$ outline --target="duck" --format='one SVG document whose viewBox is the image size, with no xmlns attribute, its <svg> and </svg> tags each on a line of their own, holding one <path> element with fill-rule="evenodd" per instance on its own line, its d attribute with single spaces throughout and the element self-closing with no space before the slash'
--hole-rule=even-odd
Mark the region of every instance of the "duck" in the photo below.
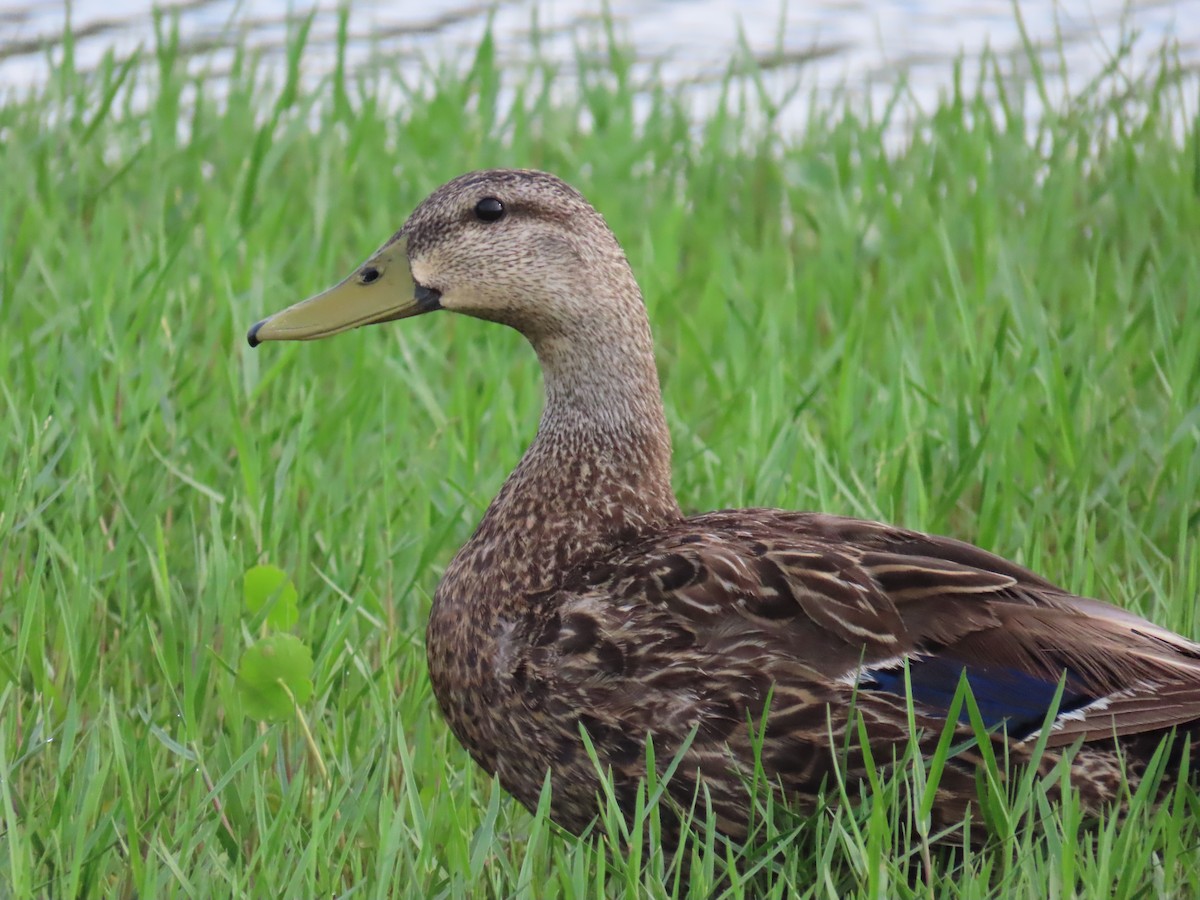
<svg viewBox="0 0 1200 900">
<path fill-rule="evenodd" d="M 625 252 L 603 217 L 579 191 L 552 173 L 495 168 L 461 175 L 434 191 L 378 250 L 336 286 L 257 322 L 248 330 L 248 344 L 325 338 L 354 328 L 446 311 L 506 325 L 524 335 L 541 363 L 545 398 L 537 433 L 472 534 L 448 564 L 433 596 L 425 646 L 432 691 L 452 732 L 477 764 L 531 811 L 549 784 L 551 819 L 575 835 L 592 828 L 605 795 L 630 812 L 652 764 L 665 776 L 671 808 L 686 811 L 702 796 L 708 820 L 725 839 L 746 841 L 755 818 L 754 772 L 793 810 L 816 810 L 836 779 L 865 786 L 871 764 L 900 762 L 908 746 L 929 757 L 945 734 L 955 742 L 936 787 L 932 819 L 947 828 L 969 816 L 987 749 L 1047 774 L 1063 764 L 1085 811 L 1101 813 L 1136 786 L 1163 740 L 1200 734 L 1200 644 L 1112 604 L 1071 593 L 1015 563 L 959 540 L 837 515 L 760 507 L 684 515 L 672 487 L 672 452 L 646 306 Z"/>
</svg>

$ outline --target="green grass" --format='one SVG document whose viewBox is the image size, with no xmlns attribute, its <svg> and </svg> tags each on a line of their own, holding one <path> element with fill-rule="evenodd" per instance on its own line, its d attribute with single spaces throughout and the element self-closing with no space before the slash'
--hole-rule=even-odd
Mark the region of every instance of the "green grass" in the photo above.
<svg viewBox="0 0 1200 900">
<path fill-rule="evenodd" d="M 225 82 L 192 74 L 167 28 L 143 67 L 115 59 L 84 75 L 67 59 L 45 87 L 0 100 L 0 456 L 7 486 L 0 499 L 0 895 L 20 897 L 397 896 L 670 896 L 679 889 L 661 856 L 640 860 L 564 834 L 518 806 L 473 766 L 440 719 L 425 672 L 423 630 L 436 580 L 533 434 L 542 396 L 534 357 L 513 332 L 449 315 L 369 329 L 317 344 L 246 348 L 244 330 L 257 318 L 338 279 L 395 230 L 425 193 L 465 169 L 506 164 L 550 168 L 594 199 L 626 247 L 647 296 L 676 446 L 676 488 L 685 509 L 768 504 L 875 517 L 972 540 L 1084 593 L 1104 597 L 1200 638 L 1200 127 L 1170 60 L 1143 77 L 1106 80 L 1035 125 L 1010 90 L 994 106 L 960 85 L 916 121 L 911 142 L 887 152 L 887 117 L 849 103 L 823 106 L 797 135 L 739 112 L 758 97 L 753 81 L 733 81 L 707 118 L 689 116 L 669 85 L 634 83 L 628 53 L 602 37 L 576 70 L 499 72 L 487 40 L 464 71 L 434 70 L 415 88 L 390 68 L 298 89 L 304 35 L 295 35 L 283 84 L 244 49 Z M 770 874 L 717 847 L 697 851 L 693 897 L 720 881 L 726 896 L 1198 896 L 1200 888 L 1200 801 L 1188 787 L 1083 832 L 1076 804 L 1048 805 L 1035 789 L 993 806 L 1002 831 L 985 849 L 935 854 L 927 881 L 903 809 L 923 775 L 905 768 L 864 805 L 843 805 L 802 824 Z M 241 606 L 242 572 L 265 560 L 288 569 L 301 591 L 297 634 L 314 648 L 316 693 L 303 709 L 329 778 L 309 763 L 302 729 L 246 720 L 231 667 L 259 627 Z M 966 64 L 997 90 L 1020 65 L 990 58 Z"/>
</svg>

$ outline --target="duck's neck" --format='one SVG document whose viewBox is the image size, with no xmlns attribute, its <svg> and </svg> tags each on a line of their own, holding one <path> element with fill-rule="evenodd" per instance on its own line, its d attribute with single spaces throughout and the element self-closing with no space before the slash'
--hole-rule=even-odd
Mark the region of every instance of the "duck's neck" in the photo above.
<svg viewBox="0 0 1200 900">
<path fill-rule="evenodd" d="M 458 592 L 453 582 L 473 595 L 470 602 L 501 606 L 554 585 L 568 570 L 620 544 L 676 519 L 681 515 L 671 487 L 671 443 L 665 420 L 648 324 L 640 301 L 620 315 L 589 318 L 585 327 L 529 335 L 542 365 L 547 400 L 536 438 L 487 510 L 477 530 L 448 569 L 441 593 L 448 599 Z"/>
</svg>

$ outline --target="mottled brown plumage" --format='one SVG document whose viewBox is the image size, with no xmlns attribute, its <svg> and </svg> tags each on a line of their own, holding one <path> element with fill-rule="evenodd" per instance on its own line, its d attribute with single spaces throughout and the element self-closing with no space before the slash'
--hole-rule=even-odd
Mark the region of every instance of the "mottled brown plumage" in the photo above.
<svg viewBox="0 0 1200 900">
<path fill-rule="evenodd" d="M 838 754 L 849 779 L 865 774 L 851 707 L 864 717 L 874 760 L 891 761 L 910 740 L 904 674 L 907 666 L 922 747 L 931 748 L 941 733 L 953 691 L 964 669 L 989 724 L 1017 763 L 1027 759 L 1061 679 L 1064 693 L 1040 767 L 1049 769 L 1065 747 L 1080 741 L 1071 771 L 1087 807 L 1097 809 L 1118 796 L 1123 763 L 1136 779 L 1143 757 L 1172 727 L 1195 732 L 1200 715 L 1200 646 L 1113 606 L 1071 595 L 1025 569 L 964 543 L 855 519 L 766 509 L 735 510 L 683 517 L 670 484 L 670 448 L 644 304 L 624 254 L 602 218 L 575 190 L 548 173 L 491 170 L 460 177 L 436 191 L 341 290 L 356 311 L 334 321 L 271 318 L 251 331 L 251 341 L 318 335 L 441 307 L 513 326 L 530 340 L 545 372 L 546 404 L 536 438 L 437 587 L 428 632 L 428 661 L 435 694 L 455 734 L 478 763 L 527 806 L 534 806 L 549 771 L 554 819 L 573 832 L 584 830 L 596 815 L 599 781 L 580 734 L 585 729 L 627 803 L 644 773 L 648 735 L 663 766 L 695 733 L 670 788 L 685 806 L 700 781 L 708 789 L 721 831 L 737 839 L 746 835 L 749 799 L 742 779 L 752 771 L 750 728 L 770 701 L 761 754 L 764 772 L 801 808 L 814 801 Z M 936 812 L 944 823 L 960 819 L 974 794 L 976 755 L 967 749 L 954 758 L 943 776 Z M 362 313 L 360 292 L 406 262 L 417 301 L 381 294 L 377 311 Z M 499 199 L 504 214 L 487 221 L 479 203 Z"/>
</svg>

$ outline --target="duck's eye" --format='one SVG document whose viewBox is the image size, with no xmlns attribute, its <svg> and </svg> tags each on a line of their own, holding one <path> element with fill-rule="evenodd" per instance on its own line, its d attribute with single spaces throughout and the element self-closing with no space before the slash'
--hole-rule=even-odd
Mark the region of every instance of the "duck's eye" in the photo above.
<svg viewBox="0 0 1200 900">
<path fill-rule="evenodd" d="M 506 211 L 504 205 L 500 200 L 493 197 L 486 197 L 478 202 L 475 207 L 475 214 L 481 221 L 489 223 L 496 222 L 504 216 Z"/>
<path fill-rule="evenodd" d="M 370 284 L 378 280 L 381 274 L 377 268 L 373 267 L 367 267 L 360 270 L 359 276 L 360 283 L 365 284 Z"/>
</svg>

